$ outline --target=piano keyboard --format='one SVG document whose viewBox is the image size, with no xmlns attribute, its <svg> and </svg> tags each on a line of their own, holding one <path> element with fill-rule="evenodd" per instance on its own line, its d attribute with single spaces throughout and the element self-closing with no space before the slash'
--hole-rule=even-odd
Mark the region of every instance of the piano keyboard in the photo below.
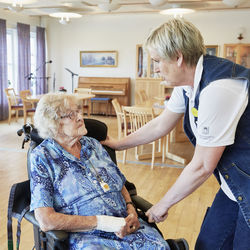
<svg viewBox="0 0 250 250">
<path fill-rule="evenodd" d="M 103 95 L 101 94 L 106 95 L 125 95 L 125 91 L 123 90 L 94 90 L 93 88 L 91 92 L 92 94 Z"/>
</svg>

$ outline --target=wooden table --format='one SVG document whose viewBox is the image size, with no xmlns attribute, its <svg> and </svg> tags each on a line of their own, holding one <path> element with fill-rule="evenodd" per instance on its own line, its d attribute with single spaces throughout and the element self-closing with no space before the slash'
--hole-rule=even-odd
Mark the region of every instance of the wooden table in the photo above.
<svg viewBox="0 0 250 250">
<path fill-rule="evenodd" d="M 30 102 L 35 103 L 40 102 L 38 101 L 42 98 L 43 94 L 38 94 L 40 95 L 36 95 L 26 96 L 25 99 L 26 99 Z"/>
</svg>

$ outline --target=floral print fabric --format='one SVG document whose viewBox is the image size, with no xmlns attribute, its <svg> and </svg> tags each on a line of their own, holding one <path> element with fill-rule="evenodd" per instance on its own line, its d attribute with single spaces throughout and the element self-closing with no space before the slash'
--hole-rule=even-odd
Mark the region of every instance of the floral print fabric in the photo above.
<svg viewBox="0 0 250 250">
<path fill-rule="evenodd" d="M 30 211 L 40 207 L 53 207 L 55 211 L 66 214 L 87 216 L 94 215 L 110 215 L 120 217 L 126 217 L 127 215 L 125 202 L 121 192 L 123 186 L 125 182 L 124 176 L 110 158 L 107 152 L 97 140 L 88 137 L 84 137 L 80 140 L 81 144 L 81 154 L 79 159 L 68 152 L 63 148 L 53 139 L 46 139 L 40 145 L 35 148 L 31 154 L 31 202 Z M 122 239 L 118 238 L 114 233 L 109 233 L 97 230 L 93 230 L 85 232 L 71 233 L 69 238 L 70 248 L 78 250 L 83 249 L 169 249 L 167 244 L 157 231 L 141 220 L 140 219 L 141 227 L 134 233 L 126 236 Z M 100 184 L 101 180 L 109 185 L 109 191 L 104 191 Z"/>
</svg>

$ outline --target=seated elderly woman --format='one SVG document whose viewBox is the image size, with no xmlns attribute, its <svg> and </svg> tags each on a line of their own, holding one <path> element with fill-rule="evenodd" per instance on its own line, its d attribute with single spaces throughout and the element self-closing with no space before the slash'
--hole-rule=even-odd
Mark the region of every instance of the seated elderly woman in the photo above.
<svg viewBox="0 0 250 250">
<path fill-rule="evenodd" d="M 95 249 L 169 249 L 169 245 L 160 235 L 157 231 L 142 220 L 137 218 L 137 214 L 131 202 L 130 196 L 124 185 L 126 179 L 110 158 L 108 154 L 99 142 L 92 138 L 84 136 L 87 132 L 84 122 L 82 111 L 82 101 L 77 99 L 74 95 L 62 94 L 47 94 L 39 101 L 34 117 L 35 125 L 41 137 L 46 139 L 31 152 L 31 211 L 35 211 L 35 216 L 40 226 L 43 231 L 54 230 L 65 230 L 70 232 L 69 241 L 70 249 L 84 249 L 93 246 L 100 246 Z"/>
</svg>

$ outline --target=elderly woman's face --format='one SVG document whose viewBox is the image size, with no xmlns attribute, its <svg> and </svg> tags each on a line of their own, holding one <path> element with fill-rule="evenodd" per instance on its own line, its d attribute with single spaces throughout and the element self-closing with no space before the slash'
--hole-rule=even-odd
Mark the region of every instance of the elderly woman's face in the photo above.
<svg viewBox="0 0 250 250">
<path fill-rule="evenodd" d="M 66 114 L 63 114 L 60 119 L 61 119 L 60 124 L 60 132 L 65 135 L 71 137 L 77 137 L 82 136 L 87 134 L 87 130 L 86 130 L 84 122 L 82 109 L 80 109 L 77 105 L 73 104 L 75 105 L 71 105 L 71 109 L 66 112 Z"/>
</svg>

